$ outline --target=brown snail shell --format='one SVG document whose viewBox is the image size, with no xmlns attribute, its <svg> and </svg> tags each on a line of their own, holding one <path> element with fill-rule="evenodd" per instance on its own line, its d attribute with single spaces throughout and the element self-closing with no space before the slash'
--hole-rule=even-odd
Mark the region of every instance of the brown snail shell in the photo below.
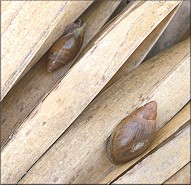
<svg viewBox="0 0 191 185">
<path fill-rule="evenodd" d="M 80 20 L 78 22 L 70 24 L 66 27 L 63 34 L 53 45 L 50 49 L 48 59 L 47 66 L 47 70 L 48 72 L 52 72 L 56 70 L 62 66 L 66 64 L 70 61 L 74 59 L 80 50 L 81 46 L 82 46 L 83 42 L 85 23 L 81 23 L 83 22 Z"/>
<path fill-rule="evenodd" d="M 156 131 L 156 126 L 157 108 L 157 104 L 155 101 L 151 101 L 151 102 L 144 105 L 133 112 L 123 120 L 122 120 L 108 139 L 106 148 L 110 161 L 115 164 L 120 164 L 125 163 L 135 158 L 145 151 L 153 139 Z"/>
</svg>

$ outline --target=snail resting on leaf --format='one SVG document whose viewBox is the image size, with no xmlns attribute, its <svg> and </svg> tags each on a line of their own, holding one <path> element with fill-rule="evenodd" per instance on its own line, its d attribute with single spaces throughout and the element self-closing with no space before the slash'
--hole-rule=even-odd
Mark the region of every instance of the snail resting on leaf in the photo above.
<svg viewBox="0 0 191 185">
<path fill-rule="evenodd" d="M 62 66 L 65 65 L 76 57 L 79 52 L 81 47 L 83 43 L 84 32 L 85 28 L 85 23 L 81 23 L 83 22 L 80 20 L 78 22 L 70 24 L 66 27 L 63 34 L 53 45 L 50 49 L 48 57 L 47 67 L 47 71 L 50 72 L 52 72 L 56 70 Z"/>
<path fill-rule="evenodd" d="M 110 161 L 115 164 L 122 164 L 127 162 L 135 158 L 145 151 L 153 139 L 156 131 L 156 126 L 157 108 L 157 104 L 155 101 L 151 101 L 133 112 L 119 123 L 113 132 L 108 139 L 106 148 Z"/>
</svg>

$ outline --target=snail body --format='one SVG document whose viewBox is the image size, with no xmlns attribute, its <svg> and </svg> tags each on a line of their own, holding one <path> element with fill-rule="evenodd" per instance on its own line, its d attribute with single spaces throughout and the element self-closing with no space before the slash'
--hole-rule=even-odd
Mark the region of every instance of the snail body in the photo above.
<svg viewBox="0 0 191 185">
<path fill-rule="evenodd" d="M 82 46 L 83 42 L 85 23 L 82 23 L 80 20 L 79 22 L 70 24 L 66 27 L 63 34 L 53 45 L 50 49 L 48 57 L 47 67 L 47 71 L 50 72 L 52 72 L 56 70 L 62 66 L 67 64 L 69 62 L 74 59 L 80 50 L 81 46 Z"/>
<path fill-rule="evenodd" d="M 157 108 L 157 104 L 155 101 L 151 101 L 151 102 L 144 105 L 133 112 L 123 120 L 120 122 L 111 135 L 108 139 L 106 148 L 110 161 L 115 164 L 122 164 L 127 162 L 135 158 L 145 151 L 153 139 L 156 131 L 156 126 Z"/>
</svg>

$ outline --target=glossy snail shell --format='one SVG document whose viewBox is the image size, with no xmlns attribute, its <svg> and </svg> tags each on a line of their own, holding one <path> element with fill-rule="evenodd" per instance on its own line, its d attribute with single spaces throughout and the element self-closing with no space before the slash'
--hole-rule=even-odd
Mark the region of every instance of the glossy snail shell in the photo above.
<svg viewBox="0 0 191 185">
<path fill-rule="evenodd" d="M 83 22 L 80 20 L 76 23 L 73 23 L 68 25 L 65 29 L 63 34 L 53 45 L 50 49 L 48 57 L 47 67 L 47 71 L 50 72 L 52 72 L 56 70 L 62 66 L 67 64 L 69 62 L 74 59 L 80 50 L 81 47 L 83 43 L 84 32 L 85 28 L 85 23 L 81 23 Z"/>
<path fill-rule="evenodd" d="M 157 104 L 155 101 L 151 101 L 151 102 L 144 105 L 133 112 L 123 120 L 120 122 L 111 135 L 108 139 L 106 148 L 110 161 L 115 164 L 120 164 L 125 163 L 135 158 L 140 155 L 143 151 L 145 151 L 153 139 L 156 131 L 156 126 L 157 108 Z"/>
</svg>

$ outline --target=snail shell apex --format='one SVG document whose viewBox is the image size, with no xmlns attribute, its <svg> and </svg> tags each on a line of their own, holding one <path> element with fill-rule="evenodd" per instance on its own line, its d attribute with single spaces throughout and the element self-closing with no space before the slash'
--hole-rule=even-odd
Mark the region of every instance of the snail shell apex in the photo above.
<svg viewBox="0 0 191 185">
<path fill-rule="evenodd" d="M 48 72 L 52 72 L 56 70 L 62 66 L 67 64 L 69 62 L 74 59 L 80 50 L 81 47 L 83 43 L 83 39 L 84 35 L 85 27 L 86 24 L 81 22 L 81 21 L 76 22 L 78 23 L 73 23 L 68 25 L 65 29 L 63 34 L 53 45 L 50 49 L 49 52 L 47 66 L 47 70 Z"/>
<path fill-rule="evenodd" d="M 156 131 L 156 126 L 157 108 L 157 104 L 155 101 L 151 101 L 151 102 L 144 105 L 133 112 L 123 120 L 120 122 L 111 135 L 108 139 L 106 148 L 110 161 L 115 164 L 122 164 L 127 162 L 135 158 L 145 151 L 153 139 Z"/>
</svg>

